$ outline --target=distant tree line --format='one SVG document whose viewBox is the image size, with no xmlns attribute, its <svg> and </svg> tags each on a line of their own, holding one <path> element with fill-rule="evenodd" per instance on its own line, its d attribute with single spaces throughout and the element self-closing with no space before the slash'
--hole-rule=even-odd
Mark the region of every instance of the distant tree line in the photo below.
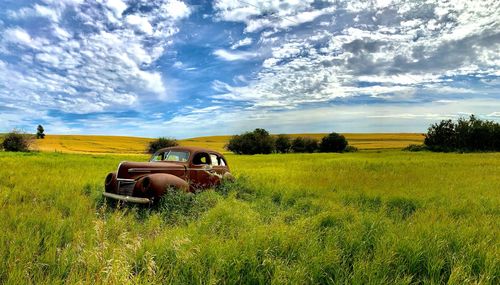
<svg viewBox="0 0 500 285">
<path fill-rule="evenodd" d="M 460 152 L 483 151 L 500 151 L 500 124 L 496 122 L 485 120 L 481 120 L 472 115 L 468 119 L 460 118 L 455 122 L 451 120 L 443 120 L 438 123 L 432 124 L 425 135 L 424 145 L 410 145 L 405 150 L 414 151 L 427 150 L 441 152 L 449 152 L 456 151 Z"/>
<path fill-rule="evenodd" d="M 301 137 L 301 136 L 293 138 L 287 135 L 282 134 L 275 136 L 270 135 L 265 129 L 258 128 L 253 131 L 233 136 L 226 145 L 226 149 L 237 154 L 259 154 L 282 153 L 303 153 L 326 152 L 334 152 L 357 151 L 355 147 L 349 146 L 347 141 L 344 136 L 336 133 L 331 133 L 320 140 L 308 137 Z"/>
</svg>

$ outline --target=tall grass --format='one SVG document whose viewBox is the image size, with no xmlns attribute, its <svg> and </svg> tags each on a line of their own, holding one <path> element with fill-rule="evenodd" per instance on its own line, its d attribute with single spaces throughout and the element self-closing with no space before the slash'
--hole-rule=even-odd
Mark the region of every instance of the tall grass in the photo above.
<svg viewBox="0 0 500 285">
<path fill-rule="evenodd" d="M 101 184 L 107 172 L 115 169 L 119 161 L 145 159 L 139 156 L 91 155 L 47 153 L 12 154 L 0 152 L 0 283 L 11 284 L 31 283 L 36 284 L 86 283 L 99 284 L 142 284 L 157 283 L 188 284 L 237 283 L 346 284 L 373 283 L 377 284 L 400 283 L 498 284 L 500 280 L 500 175 L 500 154 L 454 154 L 387 152 L 375 153 L 262 155 L 250 156 L 228 156 L 228 160 L 239 181 L 196 195 L 172 193 L 157 210 L 127 207 L 112 210 L 101 201 Z"/>
</svg>

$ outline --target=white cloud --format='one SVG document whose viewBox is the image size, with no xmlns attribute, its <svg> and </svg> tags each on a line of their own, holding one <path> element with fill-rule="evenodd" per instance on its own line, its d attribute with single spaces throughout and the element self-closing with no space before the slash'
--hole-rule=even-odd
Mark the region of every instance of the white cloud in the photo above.
<svg viewBox="0 0 500 285">
<path fill-rule="evenodd" d="M 107 0 L 106 3 L 106 4 L 114 13 L 116 17 L 121 18 L 121 17 L 123 13 L 127 8 L 127 6 L 123 1 L 119 0 Z"/>
<path fill-rule="evenodd" d="M 152 5 L 141 13 L 133 12 L 122 18 L 122 14 L 128 8 L 124 1 L 105 1 L 109 11 L 92 2 L 84 3 L 69 1 L 45 1 L 45 6 L 37 5 L 12 12 L 8 15 L 32 17 L 35 10 L 54 21 L 40 23 L 42 29 L 53 34 L 43 34 L 48 38 L 34 37 L 31 34 L 33 27 L 29 25 L 9 28 L 3 31 L 0 41 L 0 52 L 20 59 L 15 63 L 0 65 L 0 101 L 15 103 L 21 107 L 28 106 L 80 114 L 110 110 L 116 111 L 124 110 L 141 102 L 152 100 L 168 100 L 175 96 L 176 83 L 164 76 L 152 67 L 153 63 L 163 55 L 170 43 L 172 35 L 178 32 L 177 24 L 179 19 L 188 15 L 190 10 L 180 1 L 169 1 L 160 3 L 146 2 L 140 5 Z M 56 21 L 55 15 L 73 15 L 71 21 Z M 168 13 L 161 13 L 160 4 L 180 10 L 172 10 Z M 32 51 L 19 51 L 30 47 Z M 166 82 L 173 85 L 167 87 Z"/>
<path fill-rule="evenodd" d="M 51 66 L 56 66 L 60 64 L 59 59 L 56 55 L 52 54 L 44 53 L 40 53 L 36 55 L 36 59 Z"/>
<path fill-rule="evenodd" d="M 215 100 L 246 101 L 255 109 L 273 107 L 284 109 L 302 107 L 306 104 L 328 102 L 339 98 L 367 96 L 385 100 L 418 100 L 422 93 L 442 96 L 477 93 L 477 89 L 455 85 L 453 77 L 479 74 L 497 76 L 500 63 L 498 35 L 498 12 L 500 8 L 498 1 L 486 1 L 476 4 L 469 1 L 448 2 L 430 1 L 426 4 L 400 1 L 332 1 L 319 9 L 315 8 L 312 1 L 299 1 L 280 6 L 278 2 L 258 0 L 250 1 L 246 4 L 239 1 L 221 0 L 213 4 L 220 20 L 245 23 L 247 32 L 259 31 L 263 29 L 257 50 L 247 51 L 257 53 L 263 58 L 262 67 L 245 86 L 234 86 L 221 82 L 214 82 Z M 314 20 L 327 14 L 333 23 L 336 18 L 342 18 L 342 25 L 320 25 L 313 29 L 301 29 L 298 23 Z M 280 29 L 293 27 L 284 34 L 280 34 Z M 494 92 L 492 88 L 481 92 Z M 358 21 L 348 21 L 354 18 Z"/>
<path fill-rule="evenodd" d="M 176 0 L 170 0 L 162 4 L 161 9 L 160 7 L 161 12 L 165 13 L 169 16 L 175 20 L 185 18 L 189 16 L 191 12 L 191 10 L 184 2 Z"/>
<path fill-rule="evenodd" d="M 71 37 L 71 34 L 69 32 L 62 28 L 56 25 L 54 25 L 54 34 L 61 39 L 67 39 Z"/>
<path fill-rule="evenodd" d="M 48 8 L 47 6 L 44 6 L 36 4 L 34 6 L 34 10 L 37 15 L 48 18 L 49 19 L 54 22 L 58 22 L 59 20 L 60 15 L 58 12 L 58 10 Z"/>
<path fill-rule="evenodd" d="M 314 0 L 294 1 L 250 0 L 246 1 L 224 0 L 217 0 L 213 5 L 217 13 L 218 19 L 226 21 L 243 22 L 246 24 L 245 32 L 258 32 L 265 28 L 284 29 L 312 21 L 318 17 L 334 11 L 335 7 L 330 7 L 319 9 L 314 9 Z"/>
<path fill-rule="evenodd" d="M 128 15 L 126 18 L 126 22 L 131 25 L 137 27 L 139 31 L 143 32 L 149 35 L 153 34 L 153 28 L 147 18 L 139 16 L 140 15 Z"/>
<path fill-rule="evenodd" d="M 235 51 L 229 51 L 222 49 L 218 49 L 214 51 L 214 55 L 215 55 L 221 59 L 227 61 L 233 61 L 248 60 L 253 58 L 258 55 L 255 55 L 257 54 L 251 52 Z"/>
<path fill-rule="evenodd" d="M 172 36 L 179 32 L 179 20 L 187 18 L 194 10 L 178 0 L 139 1 L 133 6 L 130 1 L 99 1 L 43 0 L 43 4 L 34 4 L 5 14 L 14 22 L 5 25 L 0 21 L 0 52 L 10 59 L 0 63 L 0 95 L 2 117 L 0 128 L 32 123 L 29 118 L 48 118 L 52 130 L 77 133 L 124 133 L 156 136 L 160 130 L 179 136 L 193 136 L 213 133 L 228 134 L 263 126 L 275 132 L 328 131 L 419 131 L 435 120 L 471 113 L 496 120 L 500 117 L 498 101 L 498 82 L 500 59 L 498 38 L 500 1 L 429 1 L 425 3 L 408 1 L 328 1 L 220 0 L 212 2 L 216 15 L 203 16 L 208 23 L 212 19 L 240 23 L 245 34 L 213 48 L 213 54 L 233 67 L 248 59 L 256 63 L 251 72 L 240 74 L 228 74 L 231 82 L 213 81 L 212 104 L 204 102 L 201 108 L 186 107 L 172 117 L 142 113 L 140 121 L 103 114 L 67 123 L 36 109 L 85 114 L 95 112 L 140 110 L 148 100 L 171 100 L 182 85 L 157 70 L 161 57 L 171 50 Z M 188 60 L 174 63 L 172 67 L 184 70 L 193 70 Z M 37 21 L 37 26 L 23 25 L 24 21 Z M 102 129 L 103 124 L 117 126 L 112 130 Z"/>
<path fill-rule="evenodd" d="M 29 34 L 23 29 L 18 27 L 14 28 L 10 28 L 5 30 L 3 34 L 4 39 L 9 42 L 14 43 L 23 44 L 21 45 L 29 46 L 32 44 L 33 40 Z"/>
<path fill-rule="evenodd" d="M 236 49 L 240 47 L 247 46 L 251 44 L 252 44 L 253 41 L 252 38 L 247 37 L 245 38 L 240 40 L 235 43 L 231 46 L 231 49 Z"/>
</svg>

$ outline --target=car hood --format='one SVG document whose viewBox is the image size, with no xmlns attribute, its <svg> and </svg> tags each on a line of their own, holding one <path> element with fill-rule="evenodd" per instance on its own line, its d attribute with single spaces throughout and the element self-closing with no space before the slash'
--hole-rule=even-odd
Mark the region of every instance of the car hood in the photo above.
<svg viewBox="0 0 500 285">
<path fill-rule="evenodd" d="M 179 173 L 179 171 L 186 171 L 186 165 L 182 163 L 162 162 L 122 162 L 119 166 L 117 172 L 117 179 L 134 179 L 139 177 L 145 175 L 153 173 Z"/>
</svg>

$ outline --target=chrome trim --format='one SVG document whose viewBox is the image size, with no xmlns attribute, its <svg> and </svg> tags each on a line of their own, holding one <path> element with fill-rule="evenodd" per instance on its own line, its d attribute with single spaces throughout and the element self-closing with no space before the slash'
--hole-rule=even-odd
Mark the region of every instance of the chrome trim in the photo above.
<svg viewBox="0 0 500 285">
<path fill-rule="evenodd" d="M 136 172 L 145 173 L 149 173 L 152 171 L 147 169 L 141 169 L 131 168 L 127 170 L 129 171 L 127 172 L 132 173 Z"/>
<path fill-rule="evenodd" d="M 173 168 L 132 168 L 128 169 L 128 172 L 143 172 L 160 171 L 179 170 L 185 170 L 185 168 L 181 168 L 181 167 L 176 168 L 172 167 Z"/>
<path fill-rule="evenodd" d="M 151 202 L 152 201 L 148 198 L 134 197 L 121 195 L 105 192 L 103 192 L 103 196 L 109 198 L 126 202 L 129 202 L 143 204 L 150 204 Z"/>
<path fill-rule="evenodd" d="M 121 165 L 127 161 L 121 161 L 118 166 L 117 168 L 116 175 L 118 179 L 118 175 Z"/>
<path fill-rule="evenodd" d="M 130 182 L 135 182 L 135 179 L 131 179 L 121 178 L 117 178 L 117 181 Z"/>
</svg>

